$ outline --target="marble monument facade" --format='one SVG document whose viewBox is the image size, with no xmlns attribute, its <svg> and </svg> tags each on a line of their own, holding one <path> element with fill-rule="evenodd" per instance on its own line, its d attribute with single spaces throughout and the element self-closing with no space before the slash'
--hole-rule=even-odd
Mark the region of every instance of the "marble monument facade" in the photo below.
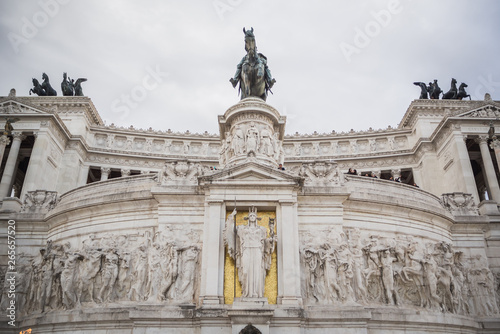
<svg viewBox="0 0 500 334">
<path fill-rule="evenodd" d="M 17 331 L 30 328 L 37 333 L 364 333 L 494 333 L 500 331 L 500 239 L 499 184 L 500 144 L 495 133 L 500 132 L 500 102 L 486 97 L 484 101 L 414 100 L 396 128 L 343 133 L 285 135 L 286 117 L 258 98 L 245 98 L 218 117 L 220 134 L 179 132 L 105 126 L 91 100 L 86 97 L 17 97 L 13 94 L 0 98 L 0 117 L 17 117 L 13 132 L 0 137 L 1 174 L 0 189 L 0 264 L 3 292 L 0 304 L 3 311 L 9 306 L 9 225 L 16 225 L 15 289 Z M 234 300 L 226 298 L 225 286 L 234 282 Z M 276 289 L 276 298 L 267 298 L 268 280 Z M 249 219 L 237 227 L 236 211 Z M 259 216 L 260 212 L 273 212 L 272 218 Z M 0 327 L 10 329 L 7 316 Z M 350 167 L 357 170 L 358 175 L 346 174 Z"/>
</svg>

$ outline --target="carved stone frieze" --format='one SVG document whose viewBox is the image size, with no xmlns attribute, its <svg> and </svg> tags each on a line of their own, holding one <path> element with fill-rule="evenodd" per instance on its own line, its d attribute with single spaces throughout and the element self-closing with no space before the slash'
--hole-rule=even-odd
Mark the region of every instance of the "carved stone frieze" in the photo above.
<svg viewBox="0 0 500 334">
<path fill-rule="evenodd" d="M 488 105 L 484 107 L 467 114 L 466 114 L 462 117 L 470 117 L 489 118 L 496 118 L 500 117 L 500 109 L 496 107 L 491 105 Z"/>
<path fill-rule="evenodd" d="M 198 162 L 193 162 L 185 159 L 171 162 L 165 162 L 163 169 L 160 176 L 160 182 L 162 185 L 173 184 L 181 184 L 198 185 L 198 178 L 208 173 L 210 169 Z"/>
<path fill-rule="evenodd" d="M 26 213 L 46 213 L 53 209 L 56 206 L 59 199 L 57 195 L 57 192 L 53 191 L 39 190 L 34 191 L 28 191 L 25 196 L 21 210 L 21 212 Z"/>
<path fill-rule="evenodd" d="M 340 172 L 339 166 L 336 162 L 321 160 L 316 160 L 318 161 L 302 163 L 300 166 L 296 166 L 290 170 L 290 174 L 302 177 L 305 179 L 304 186 L 318 186 L 322 187 L 337 186 L 343 185 L 345 180 L 345 175 Z"/>
<path fill-rule="evenodd" d="M 47 246 L 41 249 L 39 256 L 32 257 L 24 256 L 19 257 L 17 268 L 24 275 L 18 278 L 23 287 L 17 291 L 23 297 L 22 304 L 27 306 L 19 309 L 21 313 L 46 312 L 57 309 L 69 309 L 85 307 L 95 308 L 109 303 L 135 302 L 193 304 L 199 288 L 199 272 L 201 248 L 199 244 L 200 238 L 200 231 L 189 229 L 178 231 L 168 226 L 164 232 L 144 231 L 133 235 L 91 234 L 74 248 L 69 243 L 57 244 L 48 241 Z"/>
<path fill-rule="evenodd" d="M 357 305 L 370 305 L 385 304 L 415 308 L 424 308 L 437 312 L 453 313 L 470 316 L 491 316 L 499 313 L 495 292 L 495 280 L 482 255 L 474 255 L 466 258 L 463 252 L 455 250 L 451 244 L 444 242 L 429 242 L 423 239 L 409 236 L 383 237 L 365 232 L 355 228 L 341 228 L 336 226 L 325 230 L 309 230 L 300 232 L 301 247 L 302 295 L 306 305 L 322 304 L 339 305 L 344 304 Z"/>
<path fill-rule="evenodd" d="M 451 193 L 443 194 L 441 200 L 444 207 L 451 213 L 455 216 L 466 216 L 477 215 L 479 214 L 477 205 L 474 201 L 472 194 L 469 194 L 460 192 Z"/>
</svg>

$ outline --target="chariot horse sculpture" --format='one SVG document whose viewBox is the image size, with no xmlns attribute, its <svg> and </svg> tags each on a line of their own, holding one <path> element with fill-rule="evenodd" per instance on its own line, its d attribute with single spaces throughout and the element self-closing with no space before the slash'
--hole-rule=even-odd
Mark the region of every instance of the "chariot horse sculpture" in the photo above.
<svg viewBox="0 0 500 334">
<path fill-rule="evenodd" d="M 260 98 L 265 101 L 270 90 L 276 81 L 272 76 L 267 64 L 267 58 L 262 54 L 257 52 L 257 49 L 252 26 L 251 30 L 242 29 L 245 35 L 245 49 L 247 53 L 237 66 L 237 70 L 234 77 L 229 80 L 235 88 L 239 82 L 239 90 L 241 93 L 241 99 L 243 99 L 251 96 Z"/>
</svg>

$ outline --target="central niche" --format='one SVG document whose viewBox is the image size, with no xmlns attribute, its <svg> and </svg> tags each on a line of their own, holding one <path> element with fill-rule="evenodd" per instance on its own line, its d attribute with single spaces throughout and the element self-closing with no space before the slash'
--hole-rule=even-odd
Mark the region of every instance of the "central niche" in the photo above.
<svg viewBox="0 0 500 334">
<path fill-rule="evenodd" d="M 224 276 L 224 298 L 225 304 L 233 304 L 234 298 L 242 297 L 242 289 L 241 284 L 238 278 L 238 270 L 235 265 L 235 262 L 229 254 L 227 245 L 225 249 Z M 276 304 L 277 302 L 278 289 L 277 272 L 277 247 L 275 246 L 272 254 L 271 255 L 271 262 L 270 269 L 266 272 L 265 282 L 264 297 L 267 298 L 269 304 Z M 269 224 L 270 220 L 276 222 L 276 211 L 257 211 L 257 224 L 266 228 L 268 238 L 270 235 Z M 246 225 L 249 222 L 245 218 L 249 216 L 249 211 L 244 209 L 236 213 L 235 220 L 236 226 Z M 226 221 L 231 214 L 232 211 L 226 211 Z M 274 223 L 274 233 L 276 236 L 276 223 Z"/>
</svg>

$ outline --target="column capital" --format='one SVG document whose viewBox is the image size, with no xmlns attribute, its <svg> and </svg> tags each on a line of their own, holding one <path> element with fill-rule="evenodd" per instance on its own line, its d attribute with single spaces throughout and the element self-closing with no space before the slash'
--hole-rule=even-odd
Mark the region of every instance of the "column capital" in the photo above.
<svg viewBox="0 0 500 334">
<path fill-rule="evenodd" d="M 17 139 L 21 141 L 25 139 L 26 137 L 22 132 L 18 131 L 14 131 L 12 132 L 13 140 L 15 140 Z"/>
<path fill-rule="evenodd" d="M 112 168 L 106 167 L 101 167 L 101 173 L 104 174 L 109 174 L 111 169 Z"/>
<path fill-rule="evenodd" d="M 487 142 L 489 138 L 489 136 L 487 135 L 479 135 L 478 137 L 474 139 L 476 143 L 480 144 L 484 142 L 484 143 L 488 143 Z"/>
<path fill-rule="evenodd" d="M 500 141 L 495 135 L 494 137 L 493 135 L 492 140 L 490 144 L 491 149 L 500 148 Z"/>
<path fill-rule="evenodd" d="M 129 176 L 131 172 L 131 170 L 129 169 L 122 169 L 121 171 L 121 175 L 122 177 Z"/>
<path fill-rule="evenodd" d="M 10 139 L 6 135 L 2 135 L 1 137 L 0 135 L 0 145 L 4 145 L 5 146 L 9 144 L 10 143 Z"/>
</svg>

